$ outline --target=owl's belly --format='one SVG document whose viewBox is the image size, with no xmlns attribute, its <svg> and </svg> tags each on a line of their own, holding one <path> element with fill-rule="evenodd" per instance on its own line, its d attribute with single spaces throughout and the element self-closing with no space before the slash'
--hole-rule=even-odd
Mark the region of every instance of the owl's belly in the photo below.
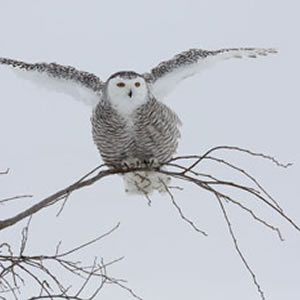
<svg viewBox="0 0 300 300">
<path fill-rule="evenodd" d="M 158 163 L 162 163 L 168 161 L 172 156 L 175 152 L 177 147 L 177 143 L 170 144 L 166 145 L 144 135 L 142 139 L 138 140 L 137 138 L 133 137 L 128 137 L 124 134 L 121 138 L 119 135 L 110 134 L 108 140 L 106 137 L 102 140 L 100 136 L 93 138 L 99 150 L 103 160 L 106 164 L 112 166 L 116 167 L 120 167 L 124 165 L 124 163 L 137 161 L 141 164 L 146 163 L 149 161 L 154 160 Z"/>
<path fill-rule="evenodd" d="M 168 110 L 164 115 L 160 113 L 149 115 L 149 108 L 146 113 L 140 113 L 138 118 L 122 118 L 117 114 L 111 110 L 104 111 L 103 107 L 98 106 L 95 111 L 92 118 L 93 136 L 94 141 L 99 150 L 103 160 L 107 165 L 115 167 L 121 167 L 128 162 L 131 166 L 133 162 L 139 162 L 140 165 L 148 161 L 154 161 L 159 164 L 161 164 L 171 159 L 177 148 L 178 144 L 178 139 L 180 135 L 178 128 L 178 121 Z"/>
<path fill-rule="evenodd" d="M 93 126 L 93 137 L 102 157 L 103 161 L 108 165 L 116 167 L 120 167 L 127 163 L 131 164 L 135 161 L 139 162 L 139 164 L 153 160 L 158 163 L 163 163 L 169 160 L 176 151 L 177 147 L 177 138 L 169 134 L 160 132 L 150 127 L 142 129 L 124 127 L 126 128 L 112 128 L 105 130 L 100 130 Z"/>
</svg>

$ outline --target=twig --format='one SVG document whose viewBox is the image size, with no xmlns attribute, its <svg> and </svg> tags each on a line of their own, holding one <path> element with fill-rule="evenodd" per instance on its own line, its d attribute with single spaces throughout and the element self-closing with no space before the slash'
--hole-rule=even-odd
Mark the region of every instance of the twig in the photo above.
<svg viewBox="0 0 300 300">
<path fill-rule="evenodd" d="M 118 174 L 122 172 L 119 170 L 115 170 L 109 169 L 101 172 L 93 177 L 89 179 L 83 180 L 81 179 L 73 184 L 67 187 L 44 199 L 36 204 L 25 210 L 13 217 L 0 221 L 0 231 L 19 222 L 25 218 L 41 210 L 50 205 L 52 205 L 67 195 L 86 186 L 88 186 L 105 177 L 114 174 Z M 90 172 L 83 177 L 84 179 Z"/>
<path fill-rule="evenodd" d="M 230 167 L 231 168 L 236 170 L 243 174 L 248 178 L 264 193 L 277 207 L 277 208 L 283 212 L 283 210 L 280 206 L 278 202 L 271 196 L 255 178 L 246 171 L 243 169 L 234 165 L 233 164 L 228 162 L 223 159 L 221 159 L 214 157 L 209 157 L 209 156 L 205 158 L 208 159 L 210 159 L 216 161 L 216 162 L 224 164 Z"/>
<path fill-rule="evenodd" d="M 14 200 L 27 198 L 31 198 L 34 196 L 32 195 L 18 195 L 20 196 L 16 196 L 3 199 L 0 200 L 0 204 L 4 204 L 5 202 L 9 202 Z"/>
<path fill-rule="evenodd" d="M 273 157 L 269 155 L 267 155 L 263 153 L 258 153 L 247 149 L 234 146 L 233 146 L 221 145 L 223 146 L 219 146 L 213 147 L 206 152 L 205 153 L 205 154 L 201 156 L 197 155 L 191 155 L 175 157 L 168 162 L 172 162 L 177 160 L 186 159 L 191 159 L 197 158 L 198 160 L 192 165 L 188 168 L 187 167 L 187 171 L 194 168 L 197 165 L 205 158 L 210 154 L 216 151 L 221 150 L 231 150 L 241 152 L 248 154 L 252 156 L 260 157 L 271 161 L 275 164 L 280 167 L 287 168 L 293 164 L 291 163 L 283 164 Z"/>
<path fill-rule="evenodd" d="M 65 206 L 67 201 L 68 201 L 70 194 L 68 194 L 62 198 L 64 198 L 64 200 L 57 214 L 56 213 L 56 217 L 59 217 L 63 210 Z"/>
<path fill-rule="evenodd" d="M 288 216 L 281 210 L 277 208 L 274 204 L 271 203 L 265 198 L 258 193 L 257 194 L 254 190 L 242 185 L 234 184 L 229 183 L 228 186 L 231 186 L 236 188 L 242 191 L 248 192 L 248 193 L 253 195 L 255 198 L 260 200 L 276 212 L 293 226 L 296 230 L 300 232 L 300 227 Z M 209 188 L 207 188 L 211 186 L 205 184 L 205 181 L 200 180 L 194 177 L 189 176 L 184 173 L 180 172 L 176 173 L 177 172 L 159 171 L 165 174 L 172 176 L 176 178 L 183 179 L 190 182 L 211 192 L 215 193 L 216 191 L 215 189 Z M 211 182 L 211 184 L 217 184 L 219 183 Z M 226 185 L 226 183 L 222 181 L 222 184 Z"/>
<path fill-rule="evenodd" d="M 22 257 L 25 250 L 26 245 L 28 240 L 29 227 L 32 219 L 32 216 L 30 216 L 28 220 L 27 225 L 23 228 L 22 233 L 22 238 L 21 242 L 20 253 L 19 252 L 20 257 Z"/>
<path fill-rule="evenodd" d="M 72 253 L 77 252 L 79 250 L 81 250 L 86 247 L 106 237 L 118 229 L 120 225 L 120 223 L 119 223 L 110 230 L 104 234 L 88 242 L 74 248 L 74 249 L 61 253 L 58 255 L 56 256 L 59 258 L 69 255 Z"/>
<path fill-rule="evenodd" d="M 173 195 L 165 183 L 161 179 L 161 182 L 164 186 L 168 194 L 169 195 L 173 205 L 177 210 L 178 211 L 181 218 L 186 222 L 196 231 L 204 235 L 204 236 L 208 236 L 208 234 L 204 231 L 199 229 L 194 223 L 194 222 L 189 219 L 183 214 L 182 210 L 175 200 L 174 196 Z"/>
<path fill-rule="evenodd" d="M 263 290 L 262 290 L 260 285 L 257 280 L 255 274 L 249 265 L 243 254 L 240 249 L 238 243 L 237 239 L 232 228 L 232 225 L 229 219 L 228 215 L 220 198 L 217 194 L 216 197 L 220 206 L 221 209 L 228 228 L 229 232 L 234 244 L 235 249 L 242 261 L 244 265 L 250 274 L 255 285 L 262 299 L 263 300 L 265 300 L 265 298 Z"/>
<path fill-rule="evenodd" d="M 82 297 L 83 292 L 87 290 L 87 286 L 92 279 L 101 279 L 101 283 L 96 285 L 91 295 L 88 299 L 94 299 L 98 294 L 106 283 L 114 283 L 118 286 L 121 286 L 119 282 L 111 277 L 107 273 L 107 267 L 123 259 L 122 257 L 109 262 L 105 264 L 101 258 L 101 264 L 96 257 L 92 266 L 85 266 L 80 262 L 75 262 L 69 259 L 70 256 L 111 234 L 121 225 L 119 223 L 106 233 L 90 241 L 65 252 L 60 252 L 57 245 L 55 254 L 51 256 L 43 255 L 37 255 L 33 256 L 23 255 L 28 239 L 29 228 L 31 217 L 22 232 L 22 239 L 19 254 L 14 256 L 11 246 L 7 243 L 2 243 L 0 246 L 1 253 L 0 254 L 0 288 L 6 293 L 10 293 L 14 296 L 15 300 L 19 300 L 19 297 L 15 291 L 19 289 L 18 282 L 22 280 L 23 286 L 29 279 L 40 287 L 40 292 L 38 296 L 34 296 L 30 298 L 31 300 L 38 299 L 67 299 L 86 300 L 87 298 Z M 55 264 L 59 264 L 65 272 L 72 274 L 82 279 L 82 283 L 73 293 L 70 285 L 67 289 L 62 283 L 63 274 L 56 274 L 52 269 Z M 123 288 L 128 291 L 132 291 L 124 286 Z M 8 276 L 12 277 L 11 281 Z"/>
<path fill-rule="evenodd" d="M 36 213 L 61 201 L 63 202 L 57 215 L 61 213 L 71 194 L 75 191 L 93 184 L 107 176 L 132 172 L 138 176 L 147 171 L 162 173 L 175 178 L 193 183 L 198 187 L 214 195 L 217 199 L 220 206 L 235 248 L 243 263 L 250 274 L 255 285 L 262 299 L 266 299 L 262 289 L 240 248 L 225 207 L 223 201 L 229 202 L 237 206 L 249 214 L 256 221 L 277 233 L 278 237 L 283 240 L 281 230 L 257 215 L 248 203 L 244 204 L 231 196 L 231 191 L 241 191 L 259 201 L 278 214 L 292 225 L 296 230 L 300 231 L 300 227 L 283 210 L 278 203 L 249 172 L 224 159 L 213 156 L 216 151 L 222 150 L 239 152 L 271 161 L 277 166 L 287 168 L 292 164 L 283 164 L 271 156 L 234 146 L 218 146 L 210 149 L 202 155 L 192 155 L 175 157 L 162 166 L 171 167 L 171 171 L 164 168 L 153 168 L 145 167 L 122 169 L 108 169 L 102 164 L 89 172 L 74 183 L 35 204 L 18 214 L 5 220 L 0 220 L 0 230 L 7 228 Z M 69 260 L 69 256 L 109 235 L 118 228 L 119 224 L 106 233 L 90 241 L 65 252 L 60 251 L 61 242 L 56 246 L 55 255 L 24 256 L 24 252 L 28 239 L 29 218 L 28 223 L 22 233 L 22 238 L 19 255 L 14 255 L 9 243 L 1 243 L 0 248 L 0 289 L 5 292 L 10 292 L 13 297 L 18 300 L 17 292 L 21 285 L 25 285 L 24 272 L 40 287 L 41 292 L 39 296 L 32 297 L 31 300 L 38 299 L 63 299 L 84 300 L 81 296 L 94 277 L 98 279 L 96 288 L 88 300 L 93 300 L 105 284 L 110 283 L 115 284 L 130 292 L 133 297 L 140 299 L 132 290 L 121 283 L 122 282 L 107 275 L 107 267 L 118 259 L 104 265 L 102 258 L 100 262 L 95 258 L 92 266 L 87 266 L 78 261 Z M 247 186 L 228 179 L 221 179 L 212 174 L 202 173 L 199 169 L 204 161 L 213 161 L 238 172 L 248 179 Z M 62 267 L 64 271 L 72 274 L 82 279 L 82 284 L 75 293 L 71 293 L 72 287 L 64 287 L 59 278 L 48 265 L 54 262 Z M 196 231 L 206 236 L 206 232 L 199 229 L 192 220 L 186 217 L 174 197 L 166 183 L 160 180 L 181 218 L 186 222 Z M 146 185 L 144 190 L 139 184 L 135 187 L 147 197 L 149 206 L 151 204 Z M 0 204 L 6 202 L 17 199 L 31 197 L 30 195 L 22 195 L 1 200 Z M 219 192 L 218 187 L 230 187 L 229 192 Z M 0 172 L 0 175 L 8 174 L 9 168 L 4 172 Z M 40 278 L 36 272 L 41 272 L 44 277 Z M 139 179 L 147 180 L 147 176 Z"/>
<path fill-rule="evenodd" d="M 282 241 L 284 241 L 284 239 L 281 232 L 279 228 L 272 225 L 267 222 L 261 218 L 260 218 L 250 209 L 241 203 L 232 199 L 231 197 L 228 197 L 224 195 L 222 197 L 226 200 L 238 206 L 242 209 L 250 214 L 253 218 L 255 220 L 262 224 L 268 228 L 276 232 L 278 236 L 278 238 Z"/>
</svg>

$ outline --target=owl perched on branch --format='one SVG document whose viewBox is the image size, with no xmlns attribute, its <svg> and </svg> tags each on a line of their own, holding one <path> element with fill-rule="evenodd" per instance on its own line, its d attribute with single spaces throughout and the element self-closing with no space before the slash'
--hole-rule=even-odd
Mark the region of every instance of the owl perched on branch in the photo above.
<svg viewBox="0 0 300 300">
<path fill-rule="evenodd" d="M 218 61 L 233 58 L 265 56 L 277 52 L 273 49 L 249 48 L 232 48 L 212 51 L 197 49 L 191 49 L 181 53 L 169 60 L 162 62 L 148 73 L 139 74 L 132 71 L 121 71 L 111 75 L 105 82 L 93 74 L 78 70 L 70 66 L 65 66 L 54 63 L 28 63 L 6 58 L 0 58 L 0 64 L 7 65 L 19 70 L 18 74 L 27 79 L 33 80 L 42 86 L 69 94 L 76 98 L 94 106 L 93 114 L 91 119 L 92 125 L 93 138 L 106 165 L 112 168 L 143 168 L 143 170 L 124 174 L 124 178 L 127 192 L 147 194 L 155 190 L 162 192 L 166 190 L 170 180 L 168 176 L 157 172 L 152 168 L 159 168 L 171 159 L 176 151 L 180 134 L 178 127 L 181 123 L 177 115 L 168 107 L 160 101 L 184 79 L 198 73 L 204 68 Z"/>
</svg>

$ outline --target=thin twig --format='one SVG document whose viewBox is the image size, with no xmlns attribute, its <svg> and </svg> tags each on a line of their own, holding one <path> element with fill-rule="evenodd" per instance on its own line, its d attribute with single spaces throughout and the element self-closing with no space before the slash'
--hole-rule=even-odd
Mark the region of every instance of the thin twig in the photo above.
<svg viewBox="0 0 300 300">
<path fill-rule="evenodd" d="M 0 171 L 0 175 L 7 175 L 9 173 L 10 169 L 8 168 L 4 171 Z"/>
<path fill-rule="evenodd" d="M 205 158 L 208 159 L 210 159 L 215 161 L 226 165 L 233 169 L 234 169 L 245 175 L 247 177 L 266 195 L 277 207 L 279 209 L 283 212 L 283 210 L 280 206 L 279 204 L 266 190 L 255 178 L 243 169 L 234 165 L 233 164 L 228 162 L 223 159 L 221 159 L 214 157 L 209 157 L 209 156 Z"/>
<path fill-rule="evenodd" d="M 67 257 L 87 247 L 112 233 L 118 228 L 120 223 L 107 232 L 99 237 L 65 252 L 60 252 L 57 245 L 55 254 L 51 256 L 41 255 L 31 256 L 23 255 L 28 239 L 29 228 L 31 217 L 22 232 L 22 238 L 20 250 L 18 255 L 14 256 L 11 246 L 7 243 L 1 243 L 0 248 L 1 252 L 0 257 L 0 288 L 6 293 L 13 293 L 15 300 L 19 300 L 19 296 L 14 291 L 19 289 L 18 284 L 19 279 L 25 286 L 26 278 L 37 284 L 40 288 L 40 292 L 38 296 L 34 296 L 29 299 L 66 299 L 87 300 L 80 295 L 87 289 L 87 286 L 92 279 L 101 279 L 101 283 L 96 285 L 94 291 L 88 299 L 94 299 L 103 287 L 104 283 L 115 283 L 118 287 L 121 284 L 108 275 L 106 269 L 111 265 L 123 259 L 123 257 L 114 260 L 104 264 L 103 259 L 99 265 L 96 257 L 92 266 L 85 266 L 80 262 L 74 262 Z M 73 293 L 70 286 L 66 288 L 62 283 L 60 274 L 53 273 L 52 267 L 54 267 L 53 263 L 57 263 L 67 272 L 82 279 L 82 283 Z M 12 275 L 12 284 L 8 277 Z M 124 287 L 125 291 L 131 289 Z M 7 268 L 4 264 L 8 264 Z"/>
<path fill-rule="evenodd" d="M 161 183 L 164 185 L 167 192 L 170 197 L 171 200 L 173 205 L 177 210 L 181 218 L 191 226 L 195 231 L 200 233 L 204 235 L 204 236 L 208 236 L 208 235 L 205 231 L 201 230 L 195 225 L 193 221 L 192 221 L 184 215 L 182 210 L 175 200 L 174 196 L 173 195 L 165 183 L 161 180 Z"/>
<path fill-rule="evenodd" d="M 221 200 L 219 196 L 217 194 L 216 197 L 220 206 L 221 209 L 228 228 L 229 232 L 234 244 L 235 249 L 242 261 L 244 265 L 250 274 L 255 285 L 262 299 L 262 300 L 266 300 L 265 299 L 264 293 L 259 283 L 258 282 L 255 274 L 249 265 L 246 259 L 240 249 L 238 243 L 237 239 L 232 228 L 232 225 L 229 218 L 227 213 Z"/>
<path fill-rule="evenodd" d="M 222 201 L 227 201 L 234 204 L 252 216 L 254 220 L 277 233 L 280 239 L 283 240 L 280 229 L 270 224 L 262 218 L 248 205 L 242 203 L 231 196 L 232 189 L 225 193 L 219 191 L 218 186 L 230 187 L 237 191 L 242 191 L 263 203 L 273 211 L 277 213 L 300 232 L 300 227 L 287 215 L 279 205 L 253 176 L 243 169 L 226 160 L 211 155 L 217 151 L 223 150 L 236 151 L 268 160 L 280 167 L 287 168 L 292 164 L 283 164 L 271 156 L 234 146 L 218 146 L 210 149 L 202 155 L 192 155 L 175 157 L 162 166 L 171 167 L 171 171 L 164 168 L 146 168 L 110 169 L 103 165 L 96 167 L 74 183 L 42 200 L 14 216 L 0 221 L 0 230 L 11 226 L 47 207 L 63 201 L 58 214 L 62 212 L 69 197 L 73 192 L 93 184 L 107 176 L 132 172 L 138 176 L 145 172 L 159 172 L 175 178 L 193 183 L 216 197 L 221 208 L 236 251 L 250 274 L 260 294 L 261 298 L 265 299 L 263 291 L 247 261 L 241 251 L 226 210 Z M 60 251 L 60 243 L 56 246 L 55 255 L 48 255 L 25 256 L 24 252 L 28 239 L 29 218 L 28 223 L 22 233 L 22 238 L 19 255 L 14 255 L 9 243 L 1 243 L 0 248 L 0 291 L 9 292 L 18 300 L 17 292 L 25 282 L 23 278 L 25 272 L 40 288 L 41 292 L 39 296 L 32 297 L 31 299 L 63 299 L 84 300 L 81 296 L 94 277 L 99 282 L 88 300 L 91 300 L 96 297 L 104 285 L 108 283 L 115 284 L 127 290 L 134 298 L 141 299 L 132 290 L 121 283 L 122 282 L 107 275 L 107 267 L 118 260 L 105 264 L 102 259 L 99 263 L 96 257 L 92 266 L 84 265 L 79 261 L 70 260 L 69 256 L 100 240 L 118 228 L 118 224 L 108 232 L 90 241 L 65 252 Z M 212 174 L 203 173 L 198 170 L 202 165 L 203 160 L 216 162 L 236 171 L 250 179 L 250 184 L 255 186 L 247 186 L 228 179 L 220 179 Z M 82 284 L 75 293 L 71 293 L 72 287 L 64 287 L 56 273 L 52 272 L 51 265 L 53 261 L 65 270 L 82 280 Z M 186 217 L 174 197 L 166 183 L 160 180 L 181 218 L 195 230 L 206 236 L 206 232 L 199 229 L 192 220 Z M 150 205 L 151 203 L 148 193 L 147 185 L 142 188 L 137 185 L 136 188 L 146 196 Z M 31 197 L 30 195 L 22 195 L 1 200 L 0 204 L 6 202 L 17 199 Z M 9 173 L 9 168 L 4 172 L 0 172 L 1 176 Z M 139 179 L 147 180 L 147 176 Z M 189 165 L 181 165 L 182 162 Z M 44 277 L 40 277 L 40 271 Z M 51 291 L 52 287 L 56 290 Z"/>
<path fill-rule="evenodd" d="M 15 200 L 27 198 L 31 198 L 34 196 L 32 195 L 18 195 L 20 196 L 16 196 L 3 199 L 0 200 L 0 204 L 5 204 L 3 203 L 9 202 Z"/>
<path fill-rule="evenodd" d="M 290 163 L 284 164 L 280 162 L 272 156 L 264 154 L 265 153 L 258 153 L 244 148 L 233 146 L 221 145 L 223 146 L 219 146 L 213 147 L 206 152 L 205 153 L 205 154 L 201 156 L 197 155 L 190 155 L 175 157 L 168 162 L 172 162 L 177 160 L 186 159 L 192 159 L 196 158 L 199 160 L 187 169 L 192 169 L 198 164 L 206 157 L 210 154 L 216 151 L 221 150 L 231 150 L 241 152 L 248 154 L 252 156 L 260 157 L 264 159 L 272 161 L 273 163 L 279 167 L 287 168 L 293 165 Z"/>
<path fill-rule="evenodd" d="M 56 217 L 59 217 L 63 210 L 69 198 L 70 194 L 66 194 L 68 195 L 64 196 L 64 200 L 57 214 L 56 213 Z"/>
<path fill-rule="evenodd" d="M 86 247 L 106 237 L 118 229 L 120 225 L 120 223 L 119 223 L 110 230 L 104 234 L 86 243 L 80 245 L 71 250 L 61 253 L 58 255 L 56 256 L 59 258 L 69 255 L 72 253 L 77 252 L 79 250 L 81 250 Z"/>
</svg>

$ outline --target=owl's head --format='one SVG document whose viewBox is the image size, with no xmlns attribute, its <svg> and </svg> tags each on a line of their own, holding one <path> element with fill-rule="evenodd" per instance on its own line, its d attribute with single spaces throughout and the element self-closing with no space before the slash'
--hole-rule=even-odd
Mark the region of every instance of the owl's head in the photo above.
<svg viewBox="0 0 300 300">
<path fill-rule="evenodd" d="M 106 87 L 106 91 L 107 97 L 111 104 L 116 109 L 121 113 L 126 114 L 130 114 L 137 108 L 141 105 L 147 102 L 148 98 L 148 89 L 147 84 L 142 76 L 134 72 L 130 71 L 123 71 L 114 74 L 107 80 Z"/>
</svg>

